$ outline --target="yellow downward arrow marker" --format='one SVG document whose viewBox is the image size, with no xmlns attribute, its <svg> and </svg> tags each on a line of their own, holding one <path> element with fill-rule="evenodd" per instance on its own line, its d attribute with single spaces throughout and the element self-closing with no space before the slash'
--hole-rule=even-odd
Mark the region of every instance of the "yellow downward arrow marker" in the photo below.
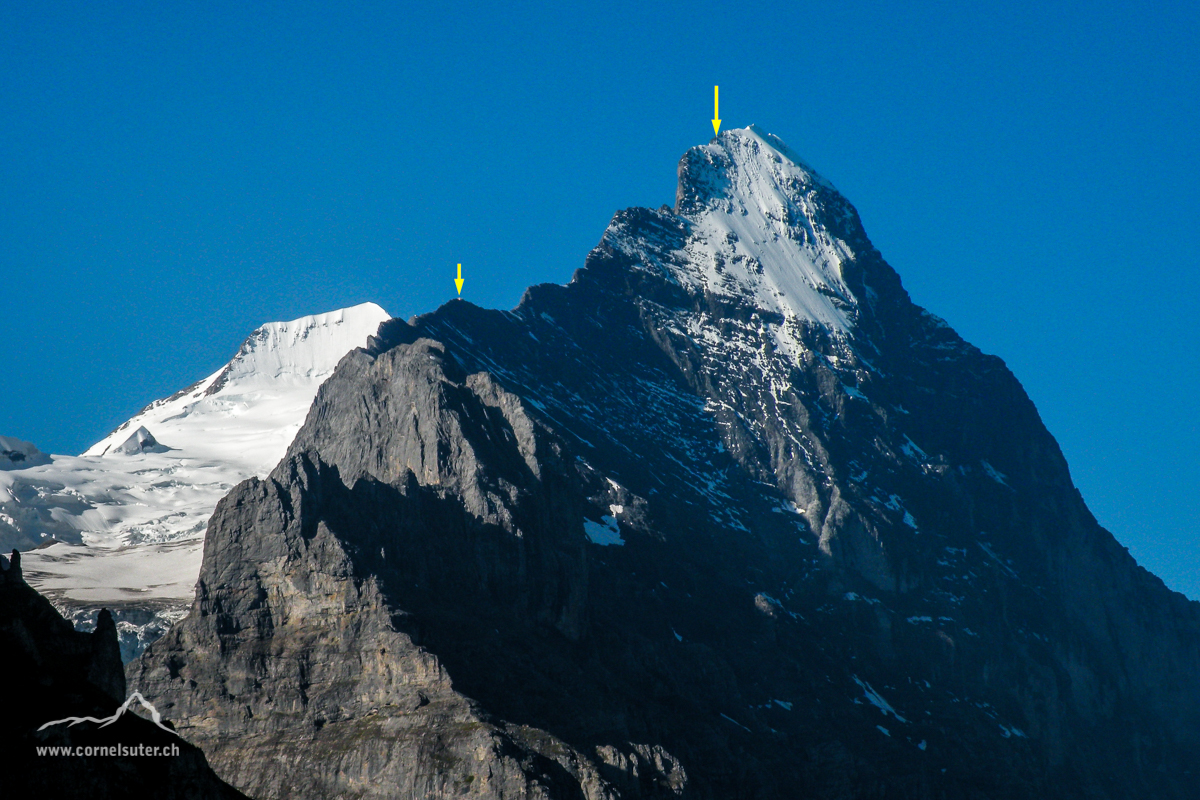
<svg viewBox="0 0 1200 800">
<path fill-rule="evenodd" d="M 457 265 L 457 277 L 455 282 L 459 296 L 461 294 L 464 281 L 462 277 L 462 268 L 461 263 Z"/>
<path fill-rule="evenodd" d="M 719 129 L 721 121 L 719 117 L 719 93 L 718 95 L 719 86 L 714 86 L 714 117 L 712 121 L 714 129 L 714 135 L 719 134 Z"/>
</svg>

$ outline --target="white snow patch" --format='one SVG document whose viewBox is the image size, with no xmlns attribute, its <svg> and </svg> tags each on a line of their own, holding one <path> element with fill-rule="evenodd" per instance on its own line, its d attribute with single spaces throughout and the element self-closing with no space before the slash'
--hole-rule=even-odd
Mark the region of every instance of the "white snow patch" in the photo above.
<svg viewBox="0 0 1200 800">
<path fill-rule="evenodd" d="M 622 545 L 626 542 L 620 536 L 619 524 L 615 516 L 603 515 L 599 523 L 586 519 L 583 523 L 585 532 L 591 542 L 600 546 Z"/>
<path fill-rule="evenodd" d="M 1012 578 L 1019 579 L 1018 574 L 995 553 L 986 543 L 977 541 L 977 543 L 982 550 Z"/>
<path fill-rule="evenodd" d="M 777 513 L 790 513 L 798 515 L 802 515 L 806 513 L 806 509 L 799 508 L 791 500 L 785 500 L 773 509 Z"/>
<path fill-rule="evenodd" d="M 928 460 L 928 455 L 906 435 L 904 434 L 905 444 L 901 445 L 901 450 L 905 455 L 914 460 L 921 462 Z"/>
<path fill-rule="evenodd" d="M 860 391 L 856 388 L 842 384 L 842 387 L 847 394 L 853 398 L 868 401 L 868 398 Z"/>
<path fill-rule="evenodd" d="M 862 680 L 853 674 L 851 679 L 863 689 L 866 699 L 873 705 L 880 709 L 885 716 L 890 714 L 898 721 L 905 724 L 907 720 L 897 713 L 893 707 L 868 683 Z"/>
<path fill-rule="evenodd" d="M 981 460 L 981 464 L 989 477 L 998 483 L 1010 488 L 1006 480 L 1006 475 L 996 470 L 987 460 Z"/>
<path fill-rule="evenodd" d="M 743 725 L 727 715 L 721 712 L 720 716 L 742 729 L 748 732 L 752 732 L 749 728 Z"/>
</svg>

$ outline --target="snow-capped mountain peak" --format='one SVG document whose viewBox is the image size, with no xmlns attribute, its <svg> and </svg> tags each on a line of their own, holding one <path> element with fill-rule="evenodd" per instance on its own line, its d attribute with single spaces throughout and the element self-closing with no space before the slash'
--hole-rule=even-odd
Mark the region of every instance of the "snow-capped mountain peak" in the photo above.
<svg viewBox="0 0 1200 800">
<path fill-rule="evenodd" d="M 318 389 L 348 351 L 365 345 L 389 316 L 379 305 L 368 304 L 261 326 L 248 337 L 228 365 L 180 392 L 152 403 L 79 457 L 43 454 L 20 440 L 0 438 L 0 545 L 28 550 L 25 571 L 31 585 L 56 600 L 68 615 L 79 620 L 103 605 L 115 611 L 127 657 L 172 619 L 180 617 L 189 601 L 199 568 L 205 527 L 216 503 L 235 485 L 248 477 L 265 475 L 280 459 L 303 422 Z"/>
<path fill-rule="evenodd" d="M 245 340 L 234 357 L 224 368 L 173 396 L 155 402 L 87 450 L 84 456 L 100 456 L 117 451 L 140 426 L 149 430 L 155 438 L 181 451 L 181 455 L 245 461 L 251 472 L 264 473 L 279 459 L 301 422 L 319 384 L 330 375 L 338 362 L 349 350 L 362 345 L 390 315 L 374 302 L 353 307 L 260 326 Z"/>
<path fill-rule="evenodd" d="M 362 343 L 389 315 L 379 306 L 373 303 L 364 304 L 331 312 L 303 317 L 287 322 L 272 322 L 261 326 L 248 337 L 235 356 L 207 391 L 214 394 L 218 385 L 256 381 L 275 383 L 281 380 L 310 379 L 316 377 L 327 377 L 345 353 Z"/>
<path fill-rule="evenodd" d="M 857 300 L 843 279 L 843 265 L 856 257 L 850 245 L 837 234 L 847 220 L 856 220 L 852 209 L 831 184 L 812 170 L 779 138 L 752 126 L 724 131 L 708 144 L 691 148 L 680 162 L 674 224 L 681 224 L 686 234 L 676 257 L 660 264 L 685 289 L 747 304 L 776 318 L 780 342 L 796 340 L 788 331 L 794 325 L 815 324 L 846 334 L 854 325 Z M 609 244 L 626 253 L 633 252 L 617 229 L 610 229 Z"/>
</svg>

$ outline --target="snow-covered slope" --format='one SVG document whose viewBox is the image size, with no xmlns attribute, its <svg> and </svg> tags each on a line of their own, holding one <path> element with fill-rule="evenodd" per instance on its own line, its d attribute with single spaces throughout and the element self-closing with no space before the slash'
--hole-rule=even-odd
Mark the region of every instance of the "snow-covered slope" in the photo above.
<svg viewBox="0 0 1200 800">
<path fill-rule="evenodd" d="M 80 456 L 53 456 L 48 464 L 0 471 L 0 546 L 30 551 L 23 558 L 28 581 L 68 611 L 106 605 L 176 615 L 190 602 L 201 559 L 203 535 L 209 517 L 218 500 L 243 478 L 265 475 L 278 461 L 301 425 L 318 388 L 347 351 L 365 344 L 388 314 L 377 305 L 365 304 L 333 312 L 264 325 L 251 334 L 231 362 L 220 370 L 174 396 L 153 403 Z"/>
<path fill-rule="evenodd" d="M 262 326 L 248 337 L 235 357 L 226 366 L 191 387 L 167 399 L 156 401 L 86 451 L 83 456 L 111 456 L 140 427 L 147 428 L 159 443 L 176 451 L 176 457 L 209 458 L 239 466 L 251 474 L 265 474 L 279 460 L 304 418 L 319 385 L 348 350 L 363 345 L 389 315 L 379 306 L 369 303 L 347 309 Z"/>
<path fill-rule="evenodd" d="M 689 225 L 685 247 L 667 260 L 656 259 L 655 271 L 666 272 L 681 286 L 738 302 L 782 317 L 781 336 L 788 339 L 788 329 L 795 324 L 819 324 L 844 334 L 852 328 L 856 300 L 841 276 L 842 264 L 852 256 L 849 246 L 830 233 L 830 228 L 813 222 L 832 211 L 835 215 L 852 214 L 852 209 L 816 209 L 817 204 L 840 198 L 830 184 L 813 171 L 777 137 L 754 126 L 730 130 L 708 144 L 691 149 L 680 164 L 681 181 L 676 210 Z M 629 253 L 631 242 L 611 240 L 615 230 L 606 235 L 607 243 Z"/>
<path fill-rule="evenodd" d="M 31 443 L 21 440 L 9 437 L 0 436 L 0 470 L 22 469 L 50 462 L 50 458 Z"/>
</svg>

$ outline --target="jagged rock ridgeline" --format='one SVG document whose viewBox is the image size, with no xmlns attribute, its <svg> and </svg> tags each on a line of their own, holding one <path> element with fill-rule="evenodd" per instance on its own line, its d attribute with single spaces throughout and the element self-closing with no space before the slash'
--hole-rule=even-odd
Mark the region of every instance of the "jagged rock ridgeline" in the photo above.
<svg viewBox="0 0 1200 800">
<path fill-rule="evenodd" d="M 683 157 L 675 209 L 621 211 L 569 286 L 534 286 L 511 313 L 454 302 L 425 317 L 387 322 L 367 348 L 349 354 L 319 391 L 304 426 L 271 476 L 239 484 L 220 504 L 208 527 L 201 575 L 191 613 L 128 668 L 130 681 L 206 751 L 218 774 L 251 796 L 374 797 L 1131 797 L 1190 797 L 1189 763 L 1200 763 L 1200 611 L 1143 570 L 1094 520 L 1074 488 L 1061 453 L 1012 373 L 911 301 L 845 199 L 772 136 L 750 129 L 728 131 Z"/>
</svg>

